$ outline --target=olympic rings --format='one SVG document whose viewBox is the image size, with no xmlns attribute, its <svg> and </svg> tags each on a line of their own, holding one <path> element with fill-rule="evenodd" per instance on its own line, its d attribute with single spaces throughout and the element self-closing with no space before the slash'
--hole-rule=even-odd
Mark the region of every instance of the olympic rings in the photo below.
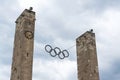
<svg viewBox="0 0 120 80">
<path fill-rule="evenodd" d="M 69 57 L 69 52 L 66 50 L 64 50 L 60 51 L 62 50 L 58 47 L 55 47 L 54 49 L 50 46 L 52 45 L 46 45 L 45 47 L 45 51 L 49 53 L 52 57 L 56 57 L 57 56 L 61 59 L 63 59 Z"/>
</svg>

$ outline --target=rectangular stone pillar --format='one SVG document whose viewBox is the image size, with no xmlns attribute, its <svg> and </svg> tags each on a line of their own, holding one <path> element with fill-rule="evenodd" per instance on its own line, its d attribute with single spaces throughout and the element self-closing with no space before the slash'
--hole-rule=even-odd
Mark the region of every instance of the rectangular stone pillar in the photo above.
<svg viewBox="0 0 120 80">
<path fill-rule="evenodd" d="M 76 39 L 77 56 L 77 60 L 78 72 L 78 80 L 99 80 L 99 76 L 98 65 L 97 59 L 96 48 L 95 35 L 96 34 L 91 31 L 88 31 L 86 32 L 82 35 Z"/>
<path fill-rule="evenodd" d="M 26 8 L 18 18 L 17 18 L 16 22 L 16 26 L 15 37 L 14 44 L 13 57 L 12 62 L 11 75 L 11 79 L 9 80 L 32 80 L 32 72 L 33 56 L 34 40 L 34 35 L 35 19 L 35 12 L 27 9 Z"/>
</svg>

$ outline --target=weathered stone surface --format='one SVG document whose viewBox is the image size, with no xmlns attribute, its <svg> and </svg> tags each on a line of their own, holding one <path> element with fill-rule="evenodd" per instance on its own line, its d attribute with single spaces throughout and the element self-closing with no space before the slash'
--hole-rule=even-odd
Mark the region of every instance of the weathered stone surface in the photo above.
<svg viewBox="0 0 120 80">
<path fill-rule="evenodd" d="M 21 15 L 20 15 L 16 21 L 16 27 L 15 38 L 14 43 L 13 58 L 12 62 L 11 75 L 11 79 L 9 80 L 32 80 L 32 71 L 33 55 L 34 39 L 34 35 L 35 19 L 35 12 L 25 9 Z"/>
<path fill-rule="evenodd" d="M 91 32 L 92 31 L 88 31 L 76 39 L 77 56 L 78 73 L 78 80 L 99 80 L 99 78 L 98 66 L 97 59 L 96 48 L 95 37 L 95 33 Z"/>
</svg>

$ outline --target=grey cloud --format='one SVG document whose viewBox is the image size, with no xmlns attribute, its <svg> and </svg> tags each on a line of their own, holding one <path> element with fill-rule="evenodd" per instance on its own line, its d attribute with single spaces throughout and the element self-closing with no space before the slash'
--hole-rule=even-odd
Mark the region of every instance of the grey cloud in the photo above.
<svg viewBox="0 0 120 80">
<path fill-rule="evenodd" d="M 99 14 L 105 11 L 106 9 L 111 8 L 119 8 L 119 5 L 120 1 L 118 0 L 59 0 L 61 1 L 56 1 L 57 5 L 62 9 L 60 10 L 64 10 L 62 11 L 67 15 L 76 15 L 84 13 L 87 11 L 92 12 L 96 12 L 94 13 Z"/>
<path fill-rule="evenodd" d="M 101 71 L 100 75 L 102 76 L 101 79 L 102 80 L 106 80 L 107 79 L 111 80 L 116 79 L 114 80 L 119 80 L 120 76 L 120 70 L 119 72 L 120 65 L 118 64 L 119 62 L 119 60 L 117 60 L 111 65 L 113 65 L 110 69 L 109 71 Z"/>
</svg>

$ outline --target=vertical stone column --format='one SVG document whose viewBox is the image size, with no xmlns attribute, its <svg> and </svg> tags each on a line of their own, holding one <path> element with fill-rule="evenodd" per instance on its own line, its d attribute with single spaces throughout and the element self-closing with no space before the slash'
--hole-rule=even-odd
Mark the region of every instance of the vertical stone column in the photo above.
<svg viewBox="0 0 120 80">
<path fill-rule="evenodd" d="M 11 75 L 11 79 L 9 80 L 32 80 L 32 71 L 33 57 L 34 41 L 34 35 L 35 19 L 35 12 L 31 10 L 25 9 L 19 17 L 17 18 L 16 22 L 16 26 L 15 37 L 14 44 L 13 57 L 12 62 Z"/>
<path fill-rule="evenodd" d="M 98 64 L 97 60 L 96 47 L 95 37 L 95 33 L 92 32 L 92 31 L 88 31 L 86 32 L 82 35 L 76 39 L 77 56 L 77 60 L 78 72 L 78 80 L 99 80 Z"/>
</svg>

